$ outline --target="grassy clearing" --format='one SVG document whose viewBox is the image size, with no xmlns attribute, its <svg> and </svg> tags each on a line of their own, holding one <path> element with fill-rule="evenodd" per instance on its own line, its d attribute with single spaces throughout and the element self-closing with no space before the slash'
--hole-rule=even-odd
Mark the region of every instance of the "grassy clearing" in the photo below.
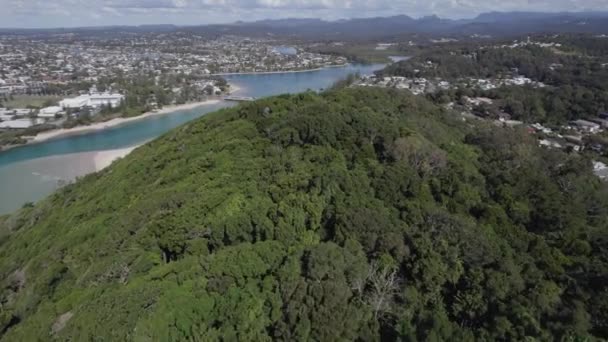
<svg viewBox="0 0 608 342">
<path fill-rule="evenodd" d="M 321 53 L 344 56 L 355 61 L 371 63 L 386 63 L 390 62 L 389 56 L 399 56 L 404 55 L 405 52 L 390 48 L 383 50 L 377 50 L 377 44 L 366 44 L 346 45 L 339 45 L 341 46 L 331 45 L 316 47 L 314 50 Z"/>
<path fill-rule="evenodd" d="M 52 105 L 56 105 L 62 98 L 55 96 L 48 96 L 26 95 L 17 95 L 12 99 L 5 102 L 3 106 L 9 108 L 23 108 L 32 107 L 41 108 Z"/>
</svg>

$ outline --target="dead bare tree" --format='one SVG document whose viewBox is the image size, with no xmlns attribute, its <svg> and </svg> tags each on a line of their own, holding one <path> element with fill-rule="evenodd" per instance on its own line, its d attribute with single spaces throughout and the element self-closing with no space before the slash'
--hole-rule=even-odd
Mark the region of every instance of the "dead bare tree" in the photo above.
<svg viewBox="0 0 608 342">
<path fill-rule="evenodd" d="M 375 260 L 370 266 L 367 279 L 368 279 L 369 292 L 368 293 L 367 300 L 374 312 L 374 317 L 376 318 L 383 313 L 389 312 L 395 295 L 396 295 L 398 288 L 398 283 L 397 270 L 394 268 L 381 266 Z"/>
</svg>

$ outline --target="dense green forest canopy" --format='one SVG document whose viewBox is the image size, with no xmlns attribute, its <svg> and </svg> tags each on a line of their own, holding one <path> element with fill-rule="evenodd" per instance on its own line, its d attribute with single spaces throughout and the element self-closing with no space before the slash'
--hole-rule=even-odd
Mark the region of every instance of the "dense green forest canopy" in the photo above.
<svg viewBox="0 0 608 342">
<path fill-rule="evenodd" d="M 269 98 L 213 113 L 170 132 L 108 168 L 68 186 L 38 204 L 0 218 L 0 339 L 7 341 L 66 340 L 158 341 L 271 340 L 299 341 L 382 340 L 539 340 L 608 338 L 608 187 L 592 174 L 590 162 L 583 157 L 538 148 L 534 139 L 519 130 L 465 123 L 422 97 L 387 89 L 346 89 Z"/>
<path fill-rule="evenodd" d="M 482 96 L 499 100 L 499 109 L 511 115 L 515 119 L 531 122 L 540 122 L 558 125 L 575 119 L 596 117 L 599 112 L 608 111 L 608 39 L 586 35 L 566 36 L 535 37 L 532 42 L 540 44 L 556 44 L 551 46 L 543 46 L 532 44 L 513 47 L 513 42 L 501 41 L 482 45 L 478 42 L 455 43 L 444 46 L 431 47 L 409 60 L 390 65 L 378 74 L 382 76 L 395 76 L 436 78 L 456 82 L 470 78 L 493 79 L 508 78 L 514 75 L 521 75 L 548 85 L 544 88 L 513 86 L 504 86 L 496 89 L 488 90 L 465 86 L 434 94 L 432 98 L 443 102 L 458 101 L 463 96 Z"/>
</svg>

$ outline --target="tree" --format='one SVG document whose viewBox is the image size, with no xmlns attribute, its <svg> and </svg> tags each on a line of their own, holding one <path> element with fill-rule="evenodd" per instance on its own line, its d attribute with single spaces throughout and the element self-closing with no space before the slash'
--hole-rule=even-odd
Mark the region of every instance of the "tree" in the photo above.
<svg viewBox="0 0 608 342">
<path fill-rule="evenodd" d="M 369 268 L 367 278 L 369 289 L 367 296 L 367 300 L 374 313 L 374 317 L 377 318 L 384 313 L 390 313 L 394 298 L 399 288 L 398 283 L 397 270 L 389 265 L 380 266 L 377 261 L 373 261 Z"/>
</svg>

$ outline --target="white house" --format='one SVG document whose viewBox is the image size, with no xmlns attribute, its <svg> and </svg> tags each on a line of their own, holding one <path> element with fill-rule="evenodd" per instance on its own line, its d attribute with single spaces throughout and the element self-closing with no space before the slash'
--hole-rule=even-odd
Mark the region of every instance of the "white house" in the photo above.
<svg viewBox="0 0 608 342">
<path fill-rule="evenodd" d="M 573 125 L 577 127 L 581 130 L 591 133 L 596 133 L 600 131 L 601 130 L 601 126 L 600 125 L 593 122 L 588 121 L 584 120 L 577 120 L 572 122 Z"/>
<path fill-rule="evenodd" d="M 19 116 L 28 116 L 31 112 L 31 110 L 30 109 L 26 109 L 20 108 L 22 109 L 17 108 L 19 109 L 14 109 L 12 110 L 14 114 L 14 115 Z"/>
<path fill-rule="evenodd" d="M 54 118 L 58 115 L 62 114 L 63 112 L 63 108 L 59 106 L 52 106 L 50 107 L 42 108 L 39 112 L 38 117 L 45 118 Z"/>
<path fill-rule="evenodd" d="M 544 134 L 548 134 L 552 133 L 552 130 L 549 128 L 545 127 L 539 123 L 535 123 L 530 126 L 536 130 L 536 131 L 546 133 Z"/>
<path fill-rule="evenodd" d="M 608 180 L 608 166 L 605 164 L 601 162 L 594 161 L 593 164 L 594 169 L 594 173 L 601 179 L 606 180 Z"/>
<path fill-rule="evenodd" d="M 100 107 L 104 105 L 108 105 L 112 107 L 118 107 L 123 100 L 125 96 L 121 94 L 115 93 L 99 93 L 95 94 L 90 94 L 89 105 L 93 107 Z"/>
<path fill-rule="evenodd" d="M 88 95 L 81 95 L 75 98 L 71 98 L 65 99 L 60 102 L 60 106 L 64 109 L 79 109 L 85 107 L 93 107 L 98 108 L 104 105 L 108 105 L 112 107 L 117 107 L 124 99 L 124 95 L 116 93 L 93 93 Z"/>
<path fill-rule="evenodd" d="M 40 119 L 33 120 L 29 119 L 15 119 L 17 120 L 13 120 L 0 122 L 0 129 L 23 129 L 31 127 L 35 125 L 44 123 L 44 120 Z"/>
<path fill-rule="evenodd" d="M 82 95 L 75 98 L 70 98 L 60 101 L 59 105 L 64 109 L 79 109 L 88 105 L 89 100 L 88 95 Z"/>
<path fill-rule="evenodd" d="M 562 149 L 562 145 L 558 142 L 554 140 L 546 139 L 544 139 L 539 141 L 539 145 L 542 146 L 546 147 Z"/>
</svg>

